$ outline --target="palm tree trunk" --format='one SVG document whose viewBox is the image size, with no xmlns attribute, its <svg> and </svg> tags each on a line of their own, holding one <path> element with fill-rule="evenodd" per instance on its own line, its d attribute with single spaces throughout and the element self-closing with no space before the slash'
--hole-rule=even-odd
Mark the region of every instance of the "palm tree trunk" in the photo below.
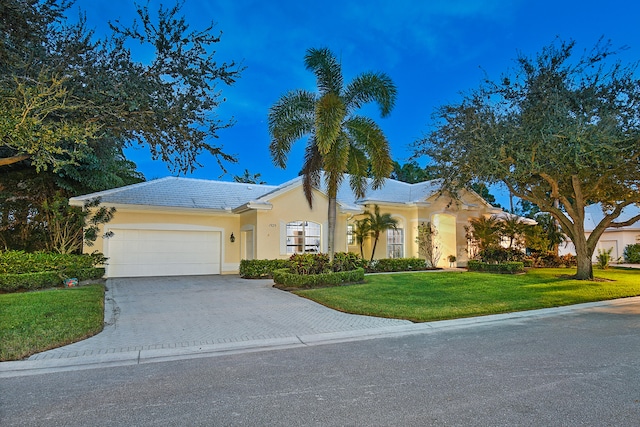
<svg viewBox="0 0 640 427">
<path fill-rule="evenodd" d="M 335 250 L 335 231 L 336 225 L 337 207 L 337 203 L 335 195 L 331 196 L 330 194 L 329 198 L 328 209 L 328 252 L 330 261 L 333 261 Z"/>
<path fill-rule="evenodd" d="M 374 242 L 372 249 L 371 260 L 369 261 L 373 261 L 375 252 L 379 237 L 379 234 L 377 234 L 373 237 L 375 237 Z"/>
</svg>

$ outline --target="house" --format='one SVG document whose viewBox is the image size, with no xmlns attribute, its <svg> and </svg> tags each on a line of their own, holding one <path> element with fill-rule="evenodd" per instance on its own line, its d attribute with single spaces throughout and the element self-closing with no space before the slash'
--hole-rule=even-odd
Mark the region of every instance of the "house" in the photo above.
<svg viewBox="0 0 640 427">
<path fill-rule="evenodd" d="M 327 252 L 327 215 L 328 199 L 323 188 L 313 189 L 313 208 L 309 207 L 302 190 L 302 176 L 279 185 L 260 185 L 185 178 L 168 177 L 69 199 L 72 205 L 81 206 L 87 201 L 99 197 L 103 205 L 116 207 L 114 218 L 103 226 L 102 233 L 114 233 L 108 238 L 99 238 L 92 247 L 85 247 L 85 252 L 100 251 L 108 258 L 106 277 L 218 274 L 237 274 L 241 259 L 285 259 L 296 252 Z M 391 230 L 378 241 L 375 257 L 418 257 L 418 247 L 415 242 L 418 225 L 430 221 L 438 231 L 438 240 L 442 256 L 439 266 L 448 266 L 447 257 L 455 254 L 459 265 L 465 265 L 467 260 L 466 227 L 470 219 L 500 213 L 474 192 L 462 190 L 456 200 L 441 194 L 438 180 L 411 184 L 388 179 L 382 188 L 367 191 L 365 199 L 356 199 L 345 177 L 337 196 L 338 208 L 334 250 L 360 253 L 360 249 L 350 233 L 354 222 L 367 210 L 379 205 L 382 213 L 390 213 L 398 222 L 397 230 Z M 365 256 L 370 256 L 372 243 L 368 241 L 365 247 Z"/>
<path fill-rule="evenodd" d="M 597 262 L 598 250 L 605 251 L 611 249 L 611 259 L 615 261 L 622 259 L 626 246 L 638 243 L 640 243 L 640 220 L 628 226 L 617 228 L 609 228 L 605 229 L 598 242 L 592 258 L 593 262 Z M 593 204 L 585 207 L 585 214 L 584 227 L 587 238 L 604 217 L 601 204 Z M 620 217 L 614 221 L 619 223 L 627 221 L 636 216 L 640 215 L 640 207 L 635 204 L 625 207 Z M 571 254 L 575 255 L 575 248 L 572 242 L 568 241 L 565 245 L 561 245 L 559 252 L 560 255 Z"/>
</svg>

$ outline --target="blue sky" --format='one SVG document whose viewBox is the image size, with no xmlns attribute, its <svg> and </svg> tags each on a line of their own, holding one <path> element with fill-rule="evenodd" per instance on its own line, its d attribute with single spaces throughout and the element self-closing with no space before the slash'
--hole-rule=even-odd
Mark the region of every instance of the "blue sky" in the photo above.
<svg viewBox="0 0 640 427">
<path fill-rule="evenodd" d="M 639 3 L 634 1 L 490 0 L 398 0 L 392 1 L 308 0 L 304 1 L 184 0 L 183 12 L 192 28 L 201 30 L 212 21 L 223 34 L 216 55 L 220 62 L 231 60 L 241 61 L 246 68 L 238 82 L 232 87 L 219 86 L 227 100 L 216 112 L 221 119 L 233 118 L 236 123 L 232 128 L 220 131 L 216 143 L 222 143 L 225 152 L 238 156 L 239 164 L 227 164 L 228 171 L 225 175 L 213 159 L 203 155 L 200 160 L 203 166 L 191 175 L 198 178 L 232 180 L 233 175 L 241 175 L 246 168 L 271 184 L 277 184 L 296 176 L 302 163 L 305 140 L 297 142 L 290 155 L 288 168 L 284 171 L 272 165 L 268 149 L 269 141 L 266 120 L 269 107 L 287 91 L 300 88 L 314 90 L 315 77 L 303 67 L 303 57 L 308 47 L 328 47 L 341 59 L 346 82 L 363 71 L 379 71 L 388 73 L 398 87 L 397 104 L 389 117 L 381 120 L 373 108 L 365 112 L 377 120 L 390 142 L 394 159 L 403 164 L 412 153 L 411 144 L 429 131 L 432 113 L 438 106 L 459 100 L 461 93 L 477 87 L 485 75 L 495 79 L 509 69 L 518 53 L 533 55 L 556 38 L 577 40 L 579 50 L 589 49 L 603 36 L 617 46 L 625 45 L 630 48 L 619 57 L 626 63 L 640 59 Z M 125 24 L 134 17 L 134 0 L 77 0 L 74 9 L 81 8 L 87 13 L 88 26 L 100 34 L 106 27 L 107 21 L 119 19 Z M 147 148 L 126 152 L 148 179 L 163 177 L 171 174 L 164 164 L 151 161 Z M 173 6 L 173 0 L 149 0 L 150 10 L 156 10 L 160 3 Z"/>
</svg>

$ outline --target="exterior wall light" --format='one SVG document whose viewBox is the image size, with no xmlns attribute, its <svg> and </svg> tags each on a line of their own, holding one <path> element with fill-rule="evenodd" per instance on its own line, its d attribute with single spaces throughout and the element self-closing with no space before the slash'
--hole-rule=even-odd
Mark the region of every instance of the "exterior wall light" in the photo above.
<svg viewBox="0 0 640 427">
<path fill-rule="evenodd" d="M 235 237 L 233 233 L 234 232 L 232 232 L 229 239 L 230 239 L 230 242 L 233 243 L 235 242 Z"/>
</svg>

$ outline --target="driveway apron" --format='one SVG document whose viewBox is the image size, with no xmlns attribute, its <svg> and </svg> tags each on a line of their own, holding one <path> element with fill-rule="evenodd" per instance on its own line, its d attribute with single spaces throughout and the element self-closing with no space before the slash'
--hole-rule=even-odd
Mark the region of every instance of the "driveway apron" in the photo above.
<svg viewBox="0 0 640 427">
<path fill-rule="evenodd" d="M 29 360 L 65 359 L 86 356 L 115 355 L 150 350 L 177 350 L 196 352 L 204 346 L 211 350 L 232 343 L 246 343 L 335 333 L 372 330 L 411 325 L 410 321 L 379 318 L 341 313 L 308 300 L 272 287 L 273 280 L 244 280 L 238 276 L 217 276 L 129 278 L 108 279 L 107 286 L 104 330 L 95 336 L 74 344 L 33 355 Z"/>
</svg>

